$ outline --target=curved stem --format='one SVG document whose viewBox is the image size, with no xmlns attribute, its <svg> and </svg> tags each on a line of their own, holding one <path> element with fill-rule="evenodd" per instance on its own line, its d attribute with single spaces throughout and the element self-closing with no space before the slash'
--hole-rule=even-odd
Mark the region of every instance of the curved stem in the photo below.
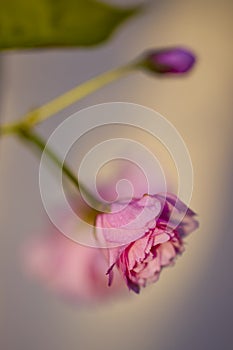
<svg viewBox="0 0 233 350">
<path fill-rule="evenodd" d="M 64 173 L 80 192 L 82 190 L 90 201 L 96 208 L 100 208 L 100 210 L 107 209 L 102 203 L 98 202 L 86 188 L 80 184 L 72 171 L 67 164 L 62 162 L 52 150 L 48 149 L 44 140 L 39 135 L 32 131 L 33 126 L 47 119 L 58 112 L 104 86 L 132 72 L 139 67 L 137 62 L 133 62 L 107 72 L 88 81 L 80 85 L 60 96 L 56 98 L 39 108 L 34 110 L 27 114 L 18 122 L 0 126 L 0 136 L 5 135 L 16 134 L 25 140 L 34 144 L 41 152 L 45 151 L 49 157 Z"/>
<path fill-rule="evenodd" d="M 61 161 L 57 155 L 50 149 L 46 146 L 46 142 L 36 133 L 31 131 L 31 130 L 24 128 L 19 128 L 18 131 L 18 136 L 31 143 L 38 149 L 39 149 L 41 153 L 46 151 L 46 155 L 52 160 L 52 162 L 60 168 L 66 176 L 73 184 L 79 192 L 82 191 L 93 206 L 95 208 L 97 208 L 97 210 L 93 209 L 94 211 L 103 210 L 104 208 L 102 203 L 98 201 L 97 200 L 82 184 L 80 184 L 77 178 L 73 172 L 70 168 L 66 163 Z"/>
</svg>

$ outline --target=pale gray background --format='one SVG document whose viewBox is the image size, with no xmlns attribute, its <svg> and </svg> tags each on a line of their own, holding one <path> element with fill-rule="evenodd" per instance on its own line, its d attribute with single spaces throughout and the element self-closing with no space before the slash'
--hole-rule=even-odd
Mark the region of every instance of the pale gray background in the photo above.
<svg viewBox="0 0 233 350">
<path fill-rule="evenodd" d="M 183 80 L 157 80 L 139 73 L 119 81 L 99 91 L 51 119 L 39 129 L 48 136 L 63 119 L 79 109 L 96 103 L 112 101 L 130 101 L 151 107 L 163 114 L 178 128 L 187 144 L 193 161 L 195 178 L 192 206 L 200 215 L 201 228 L 189 238 L 186 252 L 173 269 L 166 270 L 158 283 L 144 291 L 140 296 L 87 310 L 81 310 L 56 298 L 40 285 L 24 276 L 20 266 L 20 247 L 26 239 L 42 228 L 46 216 L 42 206 L 38 184 L 38 160 L 30 152 L 10 137 L 1 141 L 1 179 L 0 183 L 1 197 L 0 211 L 1 227 L 0 263 L 1 269 L 1 350 L 48 349 L 55 350 L 70 349 L 108 349 L 205 350 L 232 349 L 233 288 L 232 267 L 233 262 L 232 209 L 233 202 L 232 171 L 232 101 L 233 80 L 232 57 L 233 3 L 229 1 L 202 1 L 150 1 L 150 10 L 129 22 L 117 32 L 112 41 L 96 49 L 41 52 L 27 52 L 3 54 L 1 58 L 1 120 L 8 121 L 15 120 L 30 109 L 43 103 L 81 82 L 134 57 L 144 49 L 153 46 L 184 44 L 195 50 L 199 57 L 199 62 L 194 73 Z"/>
</svg>

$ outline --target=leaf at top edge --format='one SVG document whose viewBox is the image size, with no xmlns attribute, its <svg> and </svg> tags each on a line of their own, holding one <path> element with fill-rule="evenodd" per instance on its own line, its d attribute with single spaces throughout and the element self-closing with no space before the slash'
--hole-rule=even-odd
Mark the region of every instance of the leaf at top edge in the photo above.
<svg viewBox="0 0 233 350">
<path fill-rule="evenodd" d="M 43 48 L 48 47 L 82 47 L 96 45 L 108 39 L 116 28 L 128 18 L 140 11 L 141 6 L 126 8 L 114 6 L 94 0 L 1 0 L 0 7 L 0 50 L 9 49 Z"/>
</svg>

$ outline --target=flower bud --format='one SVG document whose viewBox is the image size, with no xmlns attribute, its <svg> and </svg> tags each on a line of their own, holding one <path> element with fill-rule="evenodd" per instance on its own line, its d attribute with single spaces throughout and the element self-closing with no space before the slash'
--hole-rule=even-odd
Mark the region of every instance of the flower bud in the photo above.
<svg viewBox="0 0 233 350">
<path fill-rule="evenodd" d="M 183 74 L 191 70 L 196 60 L 195 55 L 190 51 L 186 49 L 177 47 L 169 48 L 148 51 L 145 55 L 144 58 L 139 65 L 141 68 L 160 74 Z"/>
</svg>

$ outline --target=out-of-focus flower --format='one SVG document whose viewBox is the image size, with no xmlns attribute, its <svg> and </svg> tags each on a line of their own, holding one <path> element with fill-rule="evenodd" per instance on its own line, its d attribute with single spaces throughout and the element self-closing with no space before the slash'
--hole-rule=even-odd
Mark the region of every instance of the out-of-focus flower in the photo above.
<svg viewBox="0 0 233 350">
<path fill-rule="evenodd" d="M 103 302 L 109 299 L 128 295 L 127 289 L 120 273 L 116 274 L 116 279 L 113 288 L 109 288 L 106 273 L 108 266 L 108 250 L 103 248 L 95 248 L 84 246 L 71 240 L 65 236 L 52 225 L 51 225 L 35 237 L 28 240 L 23 247 L 22 252 L 23 268 L 29 277 L 35 279 L 43 284 L 58 295 L 63 297 L 67 300 L 71 300 L 81 304 Z M 69 198 L 69 204 L 82 220 L 93 221 L 93 235 L 94 233 L 94 218 L 93 213 L 81 196 L 76 194 L 74 197 Z M 108 181 L 99 184 L 98 188 L 104 200 L 109 200 L 108 195 L 112 194 L 114 185 L 118 179 L 119 175 L 116 170 L 111 177 L 112 182 Z M 64 230 L 66 226 L 70 227 L 74 225 L 72 217 L 70 217 L 58 206 L 57 211 Z M 81 230 L 81 234 L 85 235 L 85 229 L 87 230 L 86 226 L 80 224 L 76 230 Z M 126 172 L 125 167 L 120 173 L 123 177 Z M 86 234 L 89 235 L 89 230 Z"/>
<path fill-rule="evenodd" d="M 140 66 L 145 69 L 159 74 L 183 74 L 191 70 L 195 63 L 196 59 L 195 55 L 191 51 L 184 48 L 176 47 L 172 47 L 174 48 L 169 48 L 154 50 L 147 52 L 139 65 Z"/>
<path fill-rule="evenodd" d="M 97 216 L 96 224 L 98 237 L 103 237 L 110 246 L 115 244 L 115 248 L 109 250 L 109 283 L 111 284 L 113 276 L 113 267 L 116 265 L 124 278 L 129 288 L 139 294 L 140 288 L 158 280 L 162 267 L 172 265 L 177 255 L 183 252 L 183 238 L 198 227 L 198 223 L 195 219 L 195 213 L 176 197 L 170 194 L 160 194 L 155 196 L 146 195 L 139 199 L 134 199 L 126 205 L 122 201 L 112 204 L 110 213 L 101 214 Z"/>
<path fill-rule="evenodd" d="M 94 248 L 83 246 L 73 241 L 66 237 L 54 228 L 51 228 L 50 232 L 29 241 L 23 250 L 24 269 L 29 275 L 42 282 L 50 289 L 66 299 L 77 302 L 78 304 L 89 303 L 104 301 L 111 297 L 123 294 L 128 291 L 120 274 L 116 278 L 116 283 L 113 289 L 108 287 L 106 274 L 107 266 L 107 261 L 103 249 Z"/>
</svg>

